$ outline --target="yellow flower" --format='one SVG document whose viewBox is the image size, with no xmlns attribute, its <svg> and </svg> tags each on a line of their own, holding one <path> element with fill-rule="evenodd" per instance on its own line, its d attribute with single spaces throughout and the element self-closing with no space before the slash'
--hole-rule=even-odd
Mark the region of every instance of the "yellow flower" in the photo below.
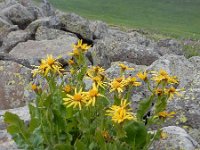
<svg viewBox="0 0 200 150">
<path fill-rule="evenodd" d="M 79 56 L 82 52 L 86 52 L 91 46 L 87 45 L 88 44 L 83 44 L 82 40 L 78 40 L 78 43 L 73 45 L 73 52 L 68 54 L 71 54 L 69 55 L 75 56 Z"/>
<path fill-rule="evenodd" d="M 158 88 L 154 90 L 154 93 L 159 96 L 163 95 L 164 94 L 164 90 L 159 88 Z"/>
<path fill-rule="evenodd" d="M 106 70 L 101 67 L 97 66 L 93 66 L 87 70 L 87 75 L 91 78 L 95 76 L 102 75 L 104 75 L 105 71 Z"/>
<path fill-rule="evenodd" d="M 178 82 L 177 77 L 173 76 L 169 76 L 167 72 L 161 69 L 159 72 L 153 72 L 153 74 L 151 74 L 155 77 L 152 77 L 152 80 L 156 81 L 158 83 L 163 82 L 161 81 L 171 84 L 177 84 Z"/>
<path fill-rule="evenodd" d="M 82 108 L 82 104 L 83 106 L 86 102 L 86 98 L 85 95 L 82 91 L 82 89 L 78 90 L 80 91 L 78 93 L 76 88 L 75 87 L 75 91 L 74 95 L 71 95 L 67 94 L 67 98 L 63 98 L 64 102 L 64 106 L 65 104 L 68 108 L 69 107 L 73 106 L 73 108 L 79 107 L 80 111 Z"/>
<path fill-rule="evenodd" d="M 31 87 L 31 88 L 33 91 L 37 90 L 37 85 L 36 84 L 32 84 Z"/>
<path fill-rule="evenodd" d="M 110 92 L 117 91 L 118 93 L 122 93 L 124 90 L 124 88 L 127 84 L 126 79 L 125 81 L 124 77 L 118 77 L 120 78 L 115 78 L 110 84 L 109 82 L 110 88 L 111 86 Z"/>
<path fill-rule="evenodd" d="M 162 140 L 163 138 L 163 140 L 168 138 L 168 134 L 165 132 L 161 131 L 160 136 Z"/>
<path fill-rule="evenodd" d="M 68 93 L 72 90 L 72 86 L 68 84 L 66 86 L 65 84 L 64 90 L 67 94 Z"/>
<path fill-rule="evenodd" d="M 130 108 L 128 108 L 130 103 L 127 103 L 127 100 L 121 100 L 121 102 L 120 106 L 116 105 L 112 105 L 109 109 L 110 110 L 105 111 L 107 112 L 106 116 L 107 115 L 112 117 L 112 121 L 116 123 L 120 123 L 119 124 L 125 121 L 126 120 L 136 120 L 135 114 L 134 116 L 133 113 L 132 113 Z"/>
<path fill-rule="evenodd" d="M 86 106 L 92 105 L 93 107 L 95 105 L 97 97 L 101 97 L 99 96 L 103 97 L 103 95 L 99 93 L 98 89 L 95 83 L 93 83 L 93 85 L 92 89 L 91 89 L 87 92 L 83 92 L 85 93 L 87 98 L 87 102 Z"/>
<path fill-rule="evenodd" d="M 128 77 L 127 80 L 128 84 L 132 86 L 137 86 L 135 87 L 140 86 L 141 86 L 141 82 L 138 82 L 136 78 L 137 77 Z"/>
<path fill-rule="evenodd" d="M 68 61 L 69 66 L 70 65 L 74 65 L 76 63 L 71 59 L 69 60 Z"/>
<path fill-rule="evenodd" d="M 176 113 L 174 112 L 172 112 L 168 113 L 167 111 L 163 111 L 158 113 L 159 118 L 163 118 L 164 119 L 169 118 L 173 118 Z"/>
<path fill-rule="evenodd" d="M 165 89 L 165 95 L 166 93 L 169 97 L 169 100 L 173 99 L 173 98 L 176 93 L 177 96 L 181 96 L 179 92 L 180 90 L 179 88 L 178 90 L 176 89 L 172 86 L 168 89 Z"/>
<path fill-rule="evenodd" d="M 147 79 L 147 75 L 146 71 L 144 72 L 138 72 L 137 77 L 144 81 L 147 81 L 148 77 Z"/>
<path fill-rule="evenodd" d="M 103 88 L 106 86 L 106 82 L 102 81 L 104 80 L 104 76 L 100 75 L 93 77 L 91 77 L 91 78 L 94 83 L 95 83 L 98 88 L 99 86 Z"/>
<path fill-rule="evenodd" d="M 109 133 L 109 132 L 105 130 L 104 129 L 101 133 L 106 142 L 110 142 L 112 139 L 112 138 Z"/>
<path fill-rule="evenodd" d="M 119 66 L 120 67 L 122 72 L 124 72 L 126 70 L 134 70 L 134 68 L 130 68 L 124 64 L 120 63 Z"/>
<path fill-rule="evenodd" d="M 35 74 L 40 74 L 46 76 L 47 76 L 49 72 L 57 73 L 61 75 L 63 74 L 61 72 L 65 70 L 61 67 L 63 65 L 61 64 L 57 61 L 58 60 L 52 57 L 54 56 L 50 55 L 47 55 L 47 58 L 46 59 L 42 59 L 41 62 L 40 66 L 36 66 L 37 69 L 34 69 L 32 73 L 33 73 L 33 76 L 37 75 Z"/>
<path fill-rule="evenodd" d="M 86 44 L 83 44 L 82 38 L 80 41 L 79 39 L 77 45 L 74 45 L 73 48 L 75 49 L 79 49 L 83 51 L 84 52 L 88 50 L 91 46 Z"/>
</svg>

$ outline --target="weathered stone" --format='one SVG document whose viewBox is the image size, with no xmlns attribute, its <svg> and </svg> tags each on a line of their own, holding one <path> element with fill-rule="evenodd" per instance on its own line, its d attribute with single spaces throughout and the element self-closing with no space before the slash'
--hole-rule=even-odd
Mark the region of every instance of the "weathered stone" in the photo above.
<svg viewBox="0 0 200 150">
<path fill-rule="evenodd" d="M 100 39 L 104 37 L 104 35 L 106 35 L 108 31 L 107 26 L 106 24 L 100 21 L 90 21 L 82 17 L 77 15 L 78 14 L 70 13 L 59 13 L 56 15 L 58 19 L 59 20 L 61 25 L 63 25 L 62 28 L 68 31 L 75 33 L 79 35 L 81 35 L 82 38 L 87 40 L 91 40 Z"/>
<path fill-rule="evenodd" d="M 49 16 L 54 16 L 55 14 L 55 12 L 52 6 L 48 1 L 49 0 L 42 0 L 41 7 L 43 15 L 48 17 Z"/>
<path fill-rule="evenodd" d="M 34 21 L 30 24 L 29 24 L 25 30 L 28 32 L 29 32 L 34 35 L 36 32 L 38 27 L 43 26 L 50 28 L 55 28 L 53 27 L 58 28 L 59 28 L 59 20 L 58 22 L 56 17 L 42 17 L 44 18 L 40 18 Z"/>
<path fill-rule="evenodd" d="M 13 5 L 2 10 L 2 13 L 14 24 L 19 26 L 19 28 L 23 29 L 35 19 L 35 18 L 32 13 L 28 11 L 26 7 L 25 7 L 20 4 L 16 4 L 14 5 Z"/>
<path fill-rule="evenodd" d="M 200 56 L 194 56 L 190 58 L 189 61 L 194 65 L 197 70 L 200 70 Z"/>
<path fill-rule="evenodd" d="M 11 51 L 11 49 L 19 43 L 22 42 L 24 42 L 31 38 L 31 36 L 28 32 L 21 30 L 16 30 L 18 31 L 14 31 L 10 32 L 4 40 L 1 49 L 0 47 L 0 51 L 5 52 L 7 53 Z"/>
<path fill-rule="evenodd" d="M 0 61 L 0 74 L 1 78 L 0 83 L 0 101 L 1 105 L 0 106 L 0 110 L 5 109 L 14 108 L 22 106 L 24 106 L 28 100 L 30 100 L 24 93 L 26 87 L 30 81 L 31 74 L 31 70 L 30 70 L 26 68 L 21 65 L 14 62 L 6 61 Z"/>
<path fill-rule="evenodd" d="M 68 35 L 76 37 L 76 35 L 74 35 L 74 34 L 59 30 L 58 29 L 48 28 L 44 26 L 39 26 L 41 27 L 38 27 L 35 35 L 35 39 L 39 41 L 42 40 L 51 40 L 59 38 L 59 37 L 64 35 Z"/>
<path fill-rule="evenodd" d="M 102 65 L 107 68 L 110 66 L 111 62 L 118 61 L 125 61 L 133 63 L 140 65 L 149 65 L 160 57 L 160 56 L 154 49 L 154 44 L 151 44 L 151 42 L 148 42 L 148 40 L 142 36 L 138 36 L 138 33 L 134 32 L 130 33 L 126 33 L 118 30 L 109 30 L 109 34 L 102 39 L 103 40 L 98 40 L 91 51 L 93 54 L 94 60 L 96 65 L 97 64 Z"/>
<path fill-rule="evenodd" d="M 3 150 L 19 150 L 17 147 L 16 143 L 13 141 L 11 136 L 4 130 L 0 130 L 0 149 Z"/>
<path fill-rule="evenodd" d="M 160 55 L 170 54 L 183 55 L 183 53 L 181 45 L 179 42 L 173 39 L 166 39 L 162 40 L 159 40 L 157 44 L 158 46 L 157 50 Z"/>
<path fill-rule="evenodd" d="M 30 40 L 26 42 L 22 43 L 20 43 L 9 53 L 13 56 L 20 59 L 26 59 L 31 63 L 29 64 L 34 64 L 39 60 L 47 56 L 47 54 L 51 54 L 55 57 L 59 56 L 63 56 L 65 58 L 69 57 L 66 54 L 72 51 L 72 47 L 71 46 L 76 43 L 78 39 L 72 36 L 66 35 L 63 36 L 58 38 L 59 39 L 52 40 L 48 40 L 36 41 Z"/>
<path fill-rule="evenodd" d="M 155 141 L 153 144 L 153 148 L 152 146 L 151 150 L 184 150 L 198 150 L 196 149 L 200 148 L 198 143 L 193 139 L 189 136 L 185 130 L 179 127 L 174 126 L 171 126 L 162 128 L 163 133 L 167 133 L 167 137 L 164 139 L 160 139 L 159 141 Z"/>
</svg>

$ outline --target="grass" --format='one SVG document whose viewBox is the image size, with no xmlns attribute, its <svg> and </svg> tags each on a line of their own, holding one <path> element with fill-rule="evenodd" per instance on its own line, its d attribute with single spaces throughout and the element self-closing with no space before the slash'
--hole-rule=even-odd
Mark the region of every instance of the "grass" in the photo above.
<svg viewBox="0 0 200 150">
<path fill-rule="evenodd" d="M 55 7 L 63 11 L 74 12 L 82 16 L 86 17 L 90 19 L 97 19 L 102 20 L 110 24 L 113 24 L 121 26 L 125 26 L 129 28 L 139 29 L 143 29 L 147 31 L 160 33 L 172 36 L 179 39 L 184 39 L 182 38 L 191 39 L 200 39 L 200 0 L 49 0 L 51 4 Z"/>
</svg>

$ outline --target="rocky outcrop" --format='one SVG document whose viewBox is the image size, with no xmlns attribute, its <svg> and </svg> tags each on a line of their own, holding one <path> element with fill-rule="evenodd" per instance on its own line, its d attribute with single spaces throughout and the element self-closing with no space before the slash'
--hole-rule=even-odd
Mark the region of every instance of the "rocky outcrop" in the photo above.
<svg viewBox="0 0 200 150">
<path fill-rule="evenodd" d="M 68 35 L 64 35 L 64 36 L 57 38 L 59 39 L 52 40 L 48 40 L 36 41 L 30 40 L 26 42 L 20 43 L 14 48 L 12 50 L 10 53 L 12 56 L 22 59 L 27 59 L 30 63 L 31 64 L 38 64 L 39 60 L 42 58 L 46 57 L 47 54 L 51 54 L 55 56 L 53 57 L 62 56 L 66 56 L 67 54 L 67 53 L 71 52 L 71 45 L 75 44 L 77 42 L 77 38 L 76 38 L 73 36 Z"/>
<path fill-rule="evenodd" d="M 0 74 L 1 78 L 0 83 L 0 110 L 5 109 L 16 108 L 22 106 L 24 106 L 29 99 L 31 97 L 26 97 L 27 95 L 25 94 L 26 88 L 30 81 L 31 75 L 31 70 L 30 70 L 26 68 L 21 65 L 14 62 L 6 61 L 0 61 Z"/>
<path fill-rule="evenodd" d="M 11 48 L 15 47 L 18 43 L 28 41 L 26 40 L 31 39 L 31 35 L 27 32 L 23 30 L 16 30 L 18 31 L 13 31 L 8 34 L 6 38 L 4 38 L 3 43 L 1 48 L 0 46 L 0 52 L 10 53 L 9 52 L 13 49 Z"/>
<path fill-rule="evenodd" d="M 118 61 L 126 61 L 132 63 L 134 63 L 140 65 L 149 65 L 159 58 L 161 56 L 164 54 L 173 54 L 178 53 L 176 49 L 175 52 L 165 48 L 164 49 L 159 47 L 158 44 L 148 39 L 143 35 L 142 35 L 137 32 L 132 32 L 128 33 L 124 32 L 114 29 L 110 29 L 108 33 L 103 39 L 97 41 L 97 43 L 96 43 L 91 51 L 93 53 L 94 61 L 95 59 L 95 64 L 102 65 L 107 68 L 110 66 L 111 62 Z M 181 54 L 181 50 L 179 53 Z"/>
<path fill-rule="evenodd" d="M 151 150 L 184 150 L 197 150 L 199 148 L 199 144 L 193 139 L 189 136 L 185 130 L 179 127 L 173 126 L 168 126 L 170 127 L 166 127 L 162 128 L 162 130 L 166 136 L 167 137 L 162 137 L 164 138 L 160 140 L 153 143 L 153 148 L 152 146 Z"/>
<path fill-rule="evenodd" d="M 8 18 L 9 18 L 9 19 L 14 25 L 18 25 L 20 29 L 25 29 L 27 25 L 31 23 L 31 22 L 36 19 L 35 18 L 31 12 L 27 10 L 28 9 L 20 4 L 17 4 L 13 5 L 2 10 L 1 13 Z"/>
</svg>

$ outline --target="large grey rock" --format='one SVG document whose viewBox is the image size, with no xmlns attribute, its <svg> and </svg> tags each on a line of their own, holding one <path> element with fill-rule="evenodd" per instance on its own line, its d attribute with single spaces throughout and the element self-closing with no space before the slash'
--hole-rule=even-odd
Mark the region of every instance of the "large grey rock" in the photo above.
<svg viewBox="0 0 200 150">
<path fill-rule="evenodd" d="M 22 43 L 20 43 L 9 53 L 13 56 L 20 59 L 25 59 L 29 61 L 31 63 L 29 64 L 34 64 L 39 60 L 47 56 L 47 54 L 52 54 L 54 57 L 61 56 L 68 58 L 67 53 L 68 53 L 72 51 L 72 47 L 71 46 L 76 43 L 78 39 L 72 36 L 68 35 L 64 35 L 64 36 L 57 38 L 59 39 L 49 40 L 36 41 L 30 40 L 29 41 Z"/>
<path fill-rule="evenodd" d="M 25 7 L 20 4 L 16 4 L 14 5 L 13 5 L 2 10 L 2 14 L 6 16 L 12 23 L 19 26 L 19 28 L 23 29 L 34 20 L 35 20 L 35 18 L 32 13 L 28 11 L 26 7 Z"/>
<path fill-rule="evenodd" d="M 5 131 L 7 130 L 0 130 L 0 149 L 3 150 L 19 150 L 17 147 L 16 143 L 12 140 L 12 137 Z"/>
<path fill-rule="evenodd" d="M 194 65 L 197 70 L 200 70 L 200 56 L 194 56 L 190 58 L 189 61 Z"/>
<path fill-rule="evenodd" d="M 198 143 L 190 136 L 189 136 L 185 130 L 179 127 L 173 126 L 171 126 L 162 128 L 163 133 L 167 133 L 167 137 L 164 139 L 160 139 L 159 141 L 155 141 L 153 144 L 153 148 L 150 149 L 155 150 L 198 150 L 198 148 L 200 148 Z"/>
<path fill-rule="evenodd" d="M 109 33 L 102 40 L 98 40 L 96 44 L 94 46 L 92 50 L 93 55 L 95 63 L 96 64 L 102 65 L 107 68 L 110 66 L 111 62 L 118 61 L 125 61 L 133 63 L 140 65 L 149 65 L 160 57 L 160 56 L 154 48 L 156 44 L 153 44 L 143 36 L 135 32 L 128 33 L 117 30 L 109 30 Z"/>
<path fill-rule="evenodd" d="M 0 47 L 0 51 L 5 52 L 7 53 L 11 51 L 13 47 L 17 45 L 18 43 L 27 41 L 27 40 L 31 38 L 31 35 L 27 32 L 23 30 L 16 30 L 18 31 L 14 31 L 10 32 L 4 40 L 1 49 Z"/>
<path fill-rule="evenodd" d="M 107 25 L 104 23 L 100 21 L 95 21 L 93 22 L 86 19 L 76 14 L 72 13 L 58 13 L 57 16 L 58 20 L 59 20 L 61 25 L 63 25 L 62 29 L 63 28 L 68 31 L 78 34 L 82 36 L 82 38 L 89 40 L 99 39 L 103 37 L 107 32 Z"/>
<path fill-rule="evenodd" d="M 43 15 L 48 17 L 49 16 L 54 16 L 55 14 L 55 12 L 52 6 L 49 2 L 48 0 L 42 0 L 41 7 Z"/>
<path fill-rule="evenodd" d="M 48 28 L 44 26 L 39 26 L 41 27 L 38 27 L 35 35 L 35 39 L 39 41 L 42 40 L 51 40 L 56 39 L 64 35 L 68 35 L 76 37 L 76 35 L 74 35 L 74 34 L 59 30 L 58 29 Z"/>
<path fill-rule="evenodd" d="M 27 97 L 29 96 L 25 94 L 25 90 L 27 86 L 30 81 L 31 75 L 31 70 L 26 68 L 21 65 L 14 62 L 6 61 L 0 61 L 0 74 L 1 78 L 0 83 L 0 110 L 5 109 L 15 108 L 17 107 L 24 106 L 29 99 L 30 101 L 30 97 Z"/>
<path fill-rule="evenodd" d="M 40 18 L 34 21 L 30 24 L 29 24 L 25 30 L 33 35 L 35 35 L 35 34 L 37 30 L 37 28 L 41 27 L 39 26 L 44 26 L 50 28 L 59 28 L 60 25 L 59 22 L 56 17 L 43 17 L 41 18 Z"/>
</svg>

